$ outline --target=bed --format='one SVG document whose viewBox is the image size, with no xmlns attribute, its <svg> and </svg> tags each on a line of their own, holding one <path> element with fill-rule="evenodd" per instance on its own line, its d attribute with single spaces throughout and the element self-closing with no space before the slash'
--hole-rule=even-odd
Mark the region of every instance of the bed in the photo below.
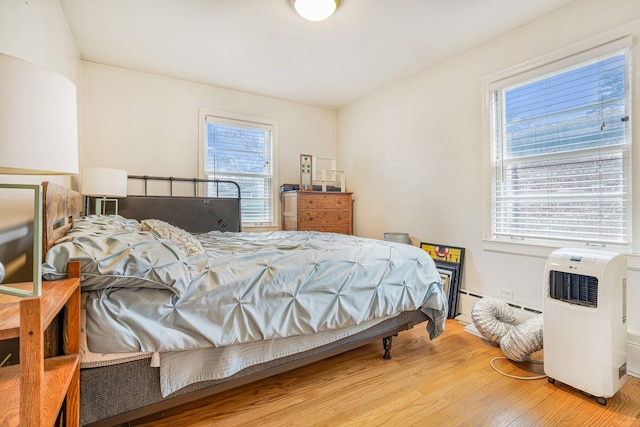
<svg viewBox="0 0 640 427">
<path fill-rule="evenodd" d="M 44 183 L 44 241 L 47 255 L 42 269 L 46 280 L 64 276 L 66 263 L 76 258 L 82 261 L 82 287 L 86 310 L 86 339 L 92 353 L 104 353 L 110 361 L 81 365 L 81 425 L 116 425 L 317 361 L 377 340 L 382 340 L 381 357 L 390 358 L 392 335 L 423 323 L 432 339 L 443 333 L 447 304 L 437 270 L 428 254 L 410 245 L 318 232 L 284 232 L 250 233 L 239 231 L 240 218 L 220 217 L 239 210 L 239 205 L 218 210 L 216 202 L 228 206 L 228 198 L 203 198 L 195 203 L 198 210 L 213 223 L 208 233 L 190 234 L 188 220 L 180 219 L 182 228 L 170 223 L 159 208 L 141 209 L 138 214 L 126 207 L 115 216 L 82 216 L 83 197 L 79 193 Z M 170 203 L 166 211 L 173 213 L 186 201 L 181 197 L 168 197 L 162 203 Z M 140 196 L 134 203 L 153 203 L 158 202 L 155 196 Z M 160 366 L 151 365 L 159 359 Z"/>
</svg>

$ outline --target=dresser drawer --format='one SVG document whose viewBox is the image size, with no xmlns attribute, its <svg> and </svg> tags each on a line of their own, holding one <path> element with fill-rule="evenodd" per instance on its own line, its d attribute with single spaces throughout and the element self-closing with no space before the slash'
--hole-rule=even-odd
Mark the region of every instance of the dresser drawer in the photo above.
<svg viewBox="0 0 640 427">
<path fill-rule="evenodd" d="M 307 209 L 330 209 L 351 210 L 351 194 L 304 194 L 298 196 L 298 209 L 302 210 Z"/>
<path fill-rule="evenodd" d="M 339 209 L 329 209 L 320 208 L 312 210 L 300 210 L 298 214 L 298 227 L 305 227 L 311 225 L 323 226 L 340 225 L 348 225 L 351 221 L 351 215 L 350 211 Z"/>
</svg>

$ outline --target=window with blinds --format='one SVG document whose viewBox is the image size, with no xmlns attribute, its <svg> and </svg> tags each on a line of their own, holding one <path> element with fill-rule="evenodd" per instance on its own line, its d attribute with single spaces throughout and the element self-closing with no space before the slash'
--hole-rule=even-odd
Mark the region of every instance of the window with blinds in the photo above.
<svg viewBox="0 0 640 427">
<path fill-rule="evenodd" d="M 589 245 L 629 247 L 631 231 L 630 171 L 631 157 L 628 72 L 629 66 L 628 49 L 615 42 L 608 48 L 598 47 L 597 56 L 567 66 L 554 64 L 514 76 L 490 86 L 493 101 L 492 122 L 492 233 L 494 239 L 519 242 L 550 241 L 578 242 Z"/>
<path fill-rule="evenodd" d="M 272 226 L 274 218 L 272 152 L 273 127 L 267 124 L 233 120 L 211 116 L 206 116 L 206 161 L 205 170 L 208 179 L 223 179 L 236 181 L 240 185 L 241 193 L 241 214 L 243 226 Z M 209 196 L 214 196 L 215 188 L 213 185 L 207 192 Z M 221 186 L 219 190 L 220 197 L 224 197 L 225 187 Z"/>
</svg>

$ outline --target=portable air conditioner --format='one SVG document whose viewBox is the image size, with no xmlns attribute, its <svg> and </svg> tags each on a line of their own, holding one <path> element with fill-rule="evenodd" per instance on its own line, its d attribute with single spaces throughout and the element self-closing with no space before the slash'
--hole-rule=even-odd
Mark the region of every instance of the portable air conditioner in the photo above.
<svg viewBox="0 0 640 427">
<path fill-rule="evenodd" d="M 626 325 L 626 259 L 624 255 L 584 249 L 560 249 L 553 252 L 548 258 L 545 269 L 545 292 L 543 317 L 544 369 L 550 383 L 560 381 L 595 397 L 600 404 L 606 405 L 606 398 L 613 396 L 627 380 L 626 365 L 627 358 L 626 349 L 627 330 Z"/>
</svg>

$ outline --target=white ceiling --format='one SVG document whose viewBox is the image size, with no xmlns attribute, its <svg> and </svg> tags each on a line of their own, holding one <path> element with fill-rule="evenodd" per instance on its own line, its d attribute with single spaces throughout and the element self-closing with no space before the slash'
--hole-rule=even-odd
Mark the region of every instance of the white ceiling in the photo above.
<svg viewBox="0 0 640 427">
<path fill-rule="evenodd" d="M 518 28 L 577 0 L 344 0 L 336 14 L 324 22 L 309 22 L 298 16 L 285 0 L 60 0 L 83 60 L 152 73 L 313 105 L 335 109 L 375 92 L 496 37 Z"/>
</svg>

